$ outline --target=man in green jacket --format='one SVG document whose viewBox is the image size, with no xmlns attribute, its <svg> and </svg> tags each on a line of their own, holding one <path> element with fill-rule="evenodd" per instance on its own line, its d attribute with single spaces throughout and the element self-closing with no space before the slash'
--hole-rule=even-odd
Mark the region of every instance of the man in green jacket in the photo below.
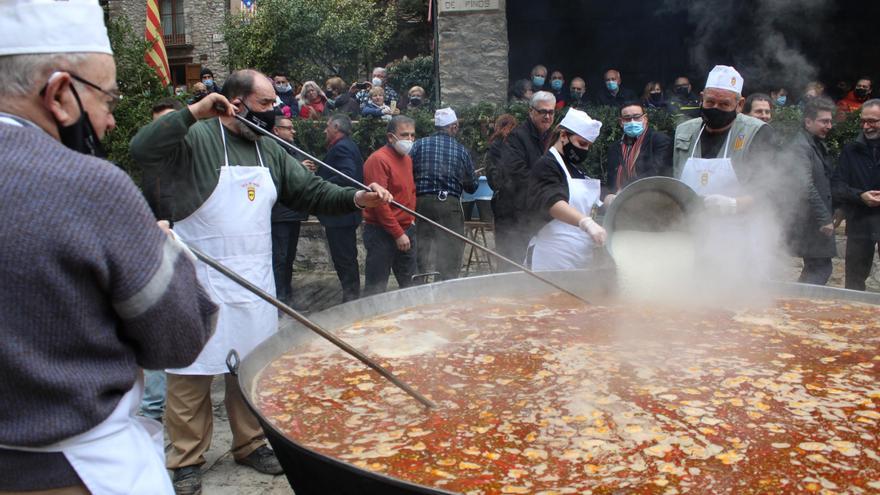
<svg viewBox="0 0 880 495">
<path fill-rule="evenodd" d="M 271 208 L 277 202 L 295 210 L 317 214 L 343 214 L 391 201 L 391 193 L 377 185 L 371 185 L 372 192 L 337 186 L 309 172 L 274 141 L 266 139 L 233 117 L 237 112 L 271 132 L 274 122 L 275 91 L 269 78 L 254 70 L 240 70 L 229 76 L 221 94 L 213 93 L 196 103 L 161 118 L 140 130 L 131 143 L 131 154 L 147 171 L 173 178 L 169 210 L 176 234 L 185 242 L 206 252 L 268 293 L 275 293 L 271 256 Z M 212 426 L 211 384 L 213 376 L 226 373 L 226 353 L 234 349 L 244 356 L 277 331 L 277 312 L 273 307 L 200 262 L 196 269 L 200 280 L 220 309 L 216 332 L 195 362 L 187 368 L 168 370 L 166 421 L 171 447 L 165 464 L 174 471 L 174 484 L 177 495 L 201 492 L 201 465 L 211 440 Z M 233 435 L 232 454 L 236 461 L 268 474 L 281 474 L 280 464 L 267 446 L 257 418 L 247 409 L 235 380 L 226 374 L 226 406 Z"/>
</svg>

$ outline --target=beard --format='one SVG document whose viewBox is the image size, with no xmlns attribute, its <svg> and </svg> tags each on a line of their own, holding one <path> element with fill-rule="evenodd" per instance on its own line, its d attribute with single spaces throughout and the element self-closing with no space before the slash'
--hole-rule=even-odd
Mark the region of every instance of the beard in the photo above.
<svg viewBox="0 0 880 495">
<path fill-rule="evenodd" d="M 235 121 L 235 123 L 239 132 L 240 136 L 246 139 L 254 142 L 260 139 L 261 136 L 251 129 L 245 124 L 239 121 Z"/>
</svg>

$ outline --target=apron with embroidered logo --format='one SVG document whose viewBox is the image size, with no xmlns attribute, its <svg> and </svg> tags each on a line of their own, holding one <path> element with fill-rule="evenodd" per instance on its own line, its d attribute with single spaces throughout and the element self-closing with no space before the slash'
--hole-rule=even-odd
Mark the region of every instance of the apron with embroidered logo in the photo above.
<svg viewBox="0 0 880 495">
<path fill-rule="evenodd" d="M 536 271 L 580 269 L 587 268 L 592 260 L 594 243 L 591 237 L 577 226 L 573 226 L 554 218 L 540 230 L 530 243 L 532 250 L 532 269 Z M 562 158 L 554 147 L 549 150 L 565 174 L 569 193 L 569 205 L 589 216 L 600 196 L 600 181 L 595 179 L 574 179 L 569 172 Z"/>
<path fill-rule="evenodd" d="M 277 192 L 268 168 L 264 166 L 258 143 L 254 143 L 259 166 L 230 166 L 224 128 L 221 122 L 219 126 L 224 149 L 224 161 L 216 188 L 205 202 L 193 214 L 174 224 L 174 231 L 186 243 L 203 251 L 266 292 L 275 295 L 275 288 L 271 257 L 271 210 L 277 199 Z M 227 373 L 226 356 L 231 349 L 236 349 L 243 358 L 258 345 L 277 331 L 278 318 L 276 309 L 229 278 L 198 261 L 196 265 L 197 277 L 212 299 L 220 307 L 216 330 L 206 346 L 193 364 L 185 368 L 168 370 L 169 373 L 188 375 L 213 375 Z"/>
</svg>

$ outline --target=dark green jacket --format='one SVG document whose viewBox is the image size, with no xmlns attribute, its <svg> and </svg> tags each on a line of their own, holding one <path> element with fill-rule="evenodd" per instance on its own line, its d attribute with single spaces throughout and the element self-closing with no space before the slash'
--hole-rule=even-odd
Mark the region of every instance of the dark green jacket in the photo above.
<svg viewBox="0 0 880 495">
<path fill-rule="evenodd" d="M 197 210 L 209 197 L 218 183 L 220 167 L 224 165 L 224 152 L 220 130 L 220 120 L 215 118 L 198 122 L 187 108 L 171 113 L 140 129 L 130 144 L 131 156 L 142 166 L 145 173 L 171 178 L 171 192 L 166 209 L 174 222 L 184 219 Z M 278 202 L 292 209 L 313 214 L 343 214 L 357 210 L 353 200 L 356 189 L 337 186 L 311 173 L 276 143 L 266 138 L 262 138 L 257 142 L 264 165 L 268 167 L 278 194 Z M 255 143 L 226 131 L 226 141 L 230 165 L 259 166 Z"/>
</svg>

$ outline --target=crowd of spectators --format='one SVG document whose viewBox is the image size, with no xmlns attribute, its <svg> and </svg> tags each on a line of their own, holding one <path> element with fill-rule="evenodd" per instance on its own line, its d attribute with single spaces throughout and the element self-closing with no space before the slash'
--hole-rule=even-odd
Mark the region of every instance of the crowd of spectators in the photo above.
<svg viewBox="0 0 880 495">
<path fill-rule="evenodd" d="M 276 113 L 287 119 L 326 119 L 332 115 L 344 115 L 351 120 L 341 127 L 350 134 L 352 120 L 376 118 L 389 122 L 388 147 L 378 150 L 390 155 L 381 162 L 387 165 L 396 154 L 399 160 L 411 161 L 420 212 L 430 211 L 432 218 L 463 233 L 459 218 L 461 196 L 476 188 L 475 176 L 485 175 L 494 192 L 492 203 L 497 251 L 518 262 L 526 259 L 528 245 L 541 225 L 540 215 L 529 215 L 531 191 L 526 185 L 534 163 L 548 152 L 553 122 L 570 109 L 587 111 L 603 106 L 617 108 L 621 139 L 609 146 L 602 163 L 603 176 L 594 178 L 601 184 L 601 199 L 607 206 L 628 183 L 649 176 L 674 176 L 673 137 L 651 126 L 648 110 L 666 112 L 679 123 L 704 116 L 705 96 L 685 75 L 675 78 L 667 88 L 662 81 L 648 81 L 638 93 L 629 87 L 620 71 L 612 68 L 603 73 L 604 86 L 590 91 L 583 76 L 568 78 L 561 72 L 536 64 L 525 79 L 511 81 L 508 101 L 528 104 L 528 118 L 522 123 L 508 113 L 497 118 L 485 157 L 476 157 L 457 140 L 458 124 L 437 125 L 437 134 L 409 140 L 395 133 L 402 121 L 394 119 L 408 109 L 433 107 L 423 87 L 413 86 L 400 92 L 387 84 L 387 71 L 380 66 L 372 70 L 370 80 L 348 83 L 339 77 L 329 78 L 322 87 L 313 80 L 294 86 L 285 73 L 275 73 L 272 78 L 276 94 Z M 872 78 L 860 77 L 852 87 L 842 82 L 827 92 L 823 83 L 814 80 L 802 88 L 796 101 L 786 87 L 764 86 L 767 91 L 738 96 L 734 103 L 737 113 L 770 124 L 759 133 L 757 147 L 767 146 L 780 153 L 806 149 L 800 136 L 792 142 L 784 142 L 781 135 L 772 131 L 773 115 L 787 107 L 799 110 L 806 118 L 815 119 L 816 104 L 822 109 L 828 106 L 829 93 L 838 94 L 831 117 L 837 123 L 848 113 L 860 111 L 872 94 Z M 398 285 L 407 286 L 414 274 L 434 273 L 437 280 L 457 277 L 462 251 L 427 234 L 427 225 L 421 226 L 418 237 L 425 237 L 420 253 L 400 258 L 385 250 L 382 265 L 402 274 Z M 402 217 L 394 229 L 390 217 L 385 219 L 384 234 L 389 236 L 386 244 L 378 243 L 375 231 L 370 234 L 374 255 L 377 246 L 416 249 L 416 231 Z M 340 277 L 347 301 L 360 295 L 360 284 L 352 284 L 352 265 L 356 265 L 356 252 L 348 246 L 345 257 L 351 258 Z M 209 69 L 202 69 L 202 79 L 191 88 L 192 102 L 220 89 Z M 279 277 L 278 293 L 289 299 L 289 268 Z M 810 274 L 816 265 L 807 255 L 803 280 L 825 281 Z M 796 234 L 789 232 L 792 253 L 805 252 Z M 837 200 L 832 206 L 828 195 L 828 216 L 843 217 Z M 474 175 L 475 163 L 486 163 L 485 173 Z M 373 281 L 367 292 L 374 293 L 386 283 Z M 415 153 L 402 153 L 401 144 L 409 141 Z M 432 247 L 451 254 L 442 258 L 431 255 Z M 424 184 L 441 184 L 428 190 L 418 187 L 420 173 Z M 704 142 L 720 150 L 722 144 L 706 136 Z M 360 178 L 364 174 L 362 164 L 352 172 Z M 833 167 L 829 166 L 826 175 L 830 184 Z M 284 133 L 284 125 L 276 126 L 276 133 Z M 822 263 L 821 273 L 827 272 L 828 263 Z M 309 168 L 321 174 L 320 168 L 310 164 Z M 371 222 L 382 231 L 383 222 Z M 438 157 L 441 142 L 445 153 Z M 453 154 L 450 147 L 462 150 Z M 358 152 L 357 162 L 364 161 Z"/>
</svg>

